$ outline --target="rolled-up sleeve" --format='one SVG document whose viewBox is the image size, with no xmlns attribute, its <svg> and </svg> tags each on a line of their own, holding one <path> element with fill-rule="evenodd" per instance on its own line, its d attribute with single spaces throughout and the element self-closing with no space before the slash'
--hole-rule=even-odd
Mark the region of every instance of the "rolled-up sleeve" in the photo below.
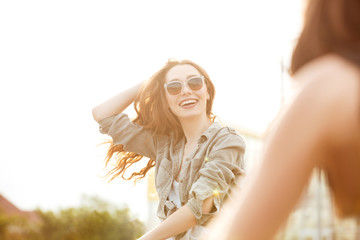
<svg viewBox="0 0 360 240">
<path fill-rule="evenodd" d="M 123 145 L 124 150 L 131 152 L 137 153 L 149 158 L 155 159 L 156 153 L 155 139 L 150 131 L 134 123 L 128 118 L 127 114 L 121 113 L 118 115 L 109 117 L 104 119 L 99 122 L 99 131 L 103 134 L 109 135 L 112 139 L 114 144 L 119 145 Z"/>
<path fill-rule="evenodd" d="M 244 174 L 244 160 L 245 144 L 241 137 L 237 134 L 229 133 L 217 141 L 209 153 L 205 158 L 203 167 L 199 170 L 199 177 L 192 186 L 189 195 L 189 200 L 187 204 L 195 215 L 198 224 L 204 224 L 215 214 L 219 211 L 225 198 L 229 193 L 231 187 L 239 175 Z M 215 210 L 209 213 L 202 213 L 202 209 L 203 201 L 212 196 Z"/>
</svg>

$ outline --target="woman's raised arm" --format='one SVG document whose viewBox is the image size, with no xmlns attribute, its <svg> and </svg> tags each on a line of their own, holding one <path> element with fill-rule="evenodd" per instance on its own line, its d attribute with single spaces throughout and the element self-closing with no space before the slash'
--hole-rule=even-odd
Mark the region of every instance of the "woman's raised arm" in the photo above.
<svg viewBox="0 0 360 240">
<path fill-rule="evenodd" d="M 108 117 L 116 115 L 120 113 L 126 109 L 134 100 L 138 93 L 142 84 L 143 83 L 140 83 L 136 85 L 122 92 L 121 92 L 109 99 L 97 106 L 93 108 L 92 112 L 94 120 L 98 122 Z"/>
</svg>

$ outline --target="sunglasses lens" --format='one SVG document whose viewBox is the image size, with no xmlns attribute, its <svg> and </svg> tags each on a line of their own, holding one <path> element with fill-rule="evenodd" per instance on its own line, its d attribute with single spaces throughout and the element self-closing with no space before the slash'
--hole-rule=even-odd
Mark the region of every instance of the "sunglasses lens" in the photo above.
<svg viewBox="0 0 360 240">
<path fill-rule="evenodd" d="M 197 90 L 201 89 L 203 85 L 203 81 L 201 77 L 194 77 L 190 79 L 187 82 L 188 86 L 193 90 Z"/>
<path fill-rule="evenodd" d="M 176 95 L 180 93 L 182 89 L 183 82 L 175 81 L 174 81 L 167 84 L 166 85 L 167 92 L 172 95 Z M 201 77 L 191 77 L 187 82 L 187 86 L 192 90 L 199 90 L 202 88 L 203 84 L 203 78 Z"/>
<path fill-rule="evenodd" d="M 168 83 L 166 87 L 169 94 L 174 95 L 178 94 L 180 93 L 182 88 L 182 84 L 179 82 L 172 82 Z"/>
</svg>

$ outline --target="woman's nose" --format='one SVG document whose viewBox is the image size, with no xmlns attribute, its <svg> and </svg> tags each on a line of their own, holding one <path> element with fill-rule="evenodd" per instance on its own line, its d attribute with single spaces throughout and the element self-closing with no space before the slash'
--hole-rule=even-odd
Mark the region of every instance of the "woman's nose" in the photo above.
<svg viewBox="0 0 360 240">
<path fill-rule="evenodd" d="M 182 91 L 182 93 L 190 93 L 191 91 L 191 90 L 186 82 L 181 83 L 183 84 Z"/>
</svg>

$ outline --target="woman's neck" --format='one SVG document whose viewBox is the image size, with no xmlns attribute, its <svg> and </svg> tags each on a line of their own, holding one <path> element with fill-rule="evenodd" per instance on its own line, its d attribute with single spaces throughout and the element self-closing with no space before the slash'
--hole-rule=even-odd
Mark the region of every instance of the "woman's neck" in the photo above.
<svg viewBox="0 0 360 240">
<path fill-rule="evenodd" d="M 193 142 L 198 140 L 202 133 L 206 131 L 212 123 L 210 119 L 207 115 L 203 116 L 189 119 L 183 119 L 180 121 L 182 126 L 187 143 L 193 143 Z"/>
</svg>

